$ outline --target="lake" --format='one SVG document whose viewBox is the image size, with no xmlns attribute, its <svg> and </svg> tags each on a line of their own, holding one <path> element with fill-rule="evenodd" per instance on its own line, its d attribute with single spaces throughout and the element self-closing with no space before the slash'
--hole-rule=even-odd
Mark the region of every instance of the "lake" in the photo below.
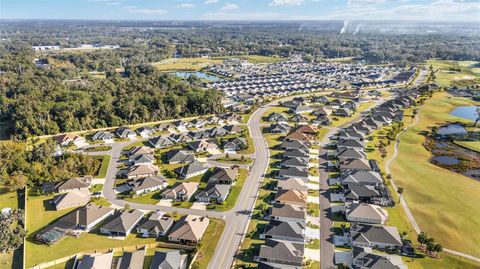
<svg viewBox="0 0 480 269">
<path fill-rule="evenodd" d="M 475 121 L 477 117 L 476 112 L 476 106 L 460 106 L 451 111 L 450 114 L 461 118 L 473 121 Z"/>
<path fill-rule="evenodd" d="M 205 79 L 209 81 L 213 82 L 221 80 L 221 79 L 213 75 L 211 75 L 206 73 L 200 72 L 196 71 L 198 72 L 175 72 L 174 74 L 179 77 L 183 78 L 187 78 L 193 75 L 201 79 Z"/>
</svg>

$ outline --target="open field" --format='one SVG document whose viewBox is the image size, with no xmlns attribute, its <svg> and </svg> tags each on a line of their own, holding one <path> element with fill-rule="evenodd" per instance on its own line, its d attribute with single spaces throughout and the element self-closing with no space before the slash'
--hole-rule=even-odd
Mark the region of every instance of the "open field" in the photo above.
<svg viewBox="0 0 480 269">
<path fill-rule="evenodd" d="M 427 60 L 426 66 L 428 67 L 433 66 L 433 70 L 438 70 L 435 74 L 436 78 L 435 82 L 442 86 L 446 86 L 455 85 L 464 86 L 471 85 L 476 83 L 480 83 L 480 67 L 478 62 L 470 61 L 452 61 L 435 59 Z"/>
<path fill-rule="evenodd" d="M 433 126 L 443 124 L 449 121 L 462 121 L 462 119 L 449 115 L 450 111 L 457 106 L 474 104 L 473 102 L 464 98 L 451 98 L 447 93 L 436 93 L 431 99 L 426 101 L 424 106 L 419 111 L 419 123 L 408 130 L 401 138 L 401 142 L 399 146 L 399 154 L 392 166 L 392 175 L 398 185 L 405 188 L 404 196 L 416 220 L 422 229 L 431 235 L 446 247 L 480 257 L 480 235 L 477 230 L 480 225 L 480 214 L 478 214 L 478 206 L 480 202 L 480 184 L 476 181 L 429 163 L 430 153 L 421 145 L 424 141 L 423 132 L 428 131 Z"/>
<path fill-rule="evenodd" d="M 225 59 L 238 58 L 247 60 L 253 63 L 268 63 L 280 61 L 284 60 L 283 58 L 263 56 L 257 55 L 246 55 L 242 56 L 226 56 L 206 58 L 196 57 L 198 58 L 173 58 L 164 60 L 160 62 L 155 62 L 151 64 L 160 71 L 199 71 L 203 68 L 209 65 L 222 63 Z"/>
</svg>

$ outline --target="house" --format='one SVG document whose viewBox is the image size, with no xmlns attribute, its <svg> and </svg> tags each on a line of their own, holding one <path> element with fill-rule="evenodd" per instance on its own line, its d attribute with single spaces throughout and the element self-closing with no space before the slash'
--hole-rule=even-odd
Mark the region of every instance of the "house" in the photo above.
<svg viewBox="0 0 480 269">
<path fill-rule="evenodd" d="M 168 268 L 177 269 L 186 269 L 187 267 L 187 255 L 182 254 L 179 250 L 172 250 L 168 251 L 156 251 L 152 259 L 151 266 L 150 264 L 150 269 L 164 269 Z"/>
<path fill-rule="evenodd" d="M 201 128 L 207 124 L 208 123 L 204 120 L 199 118 L 193 120 L 188 123 L 191 127 L 197 128 Z"/>
<path fill-rule="evenodd" d="M 295 114 L 309 113 L 313 112 L 313 108 L 308 106 L 299 105 L 299 106 L 292 108 L 290 108 L 290 111 Z"/>
<path fill-rule="evenodd" d="M 62 221 L 72 223 L 74 230 L 82 230 L 87 232 L 90 231 L 97 225 L 108 217 L 114 214 L 115 210 L 112 208 L 98 205 L 93 203 L 90 203 L 66 215 L 62 219 Z"/>
<path fill-rule="evenodd" d="M 309 120 L 309 118 L 303 115 L 299 114 L 295 114 L 295 115 L 291 117 L 291 121 L 294 122 L 296 122 L 298 124 L 308 124 Z"/>
<path fill-rule="evenodd" d="M 343 100 L 337 99 L 332 100 L 329 104 L 330 104 L 330 105 L 335 107 L 339 107 L 343 106 L 346 102 Z"/>
<path fill-rule="evenodd" d="M 227 184 L 207 184 L 207 186 L 195 196 L 196 200 L 200 202 L 207 203 L 213 201 L 216 203 L 221 203 L 225 201 L 230 191 L 231 185 Z"/>
<path fill-rule="evenodd" d="M 276 190 L 280 189 L 287 190 L 294 190 L 292 189 L 298 190 L 303 192 L 307 192 L 308 190 L 307 182 L 303 179 L 295 178 L 289 178 L 287 179 L 279 179 L 277 182 Z"/>
<path fill-rule="evenodd" d="M 351 159 L 346 159 L 339 164 L 339 169 L 341 174 L 343 174 L 348 171 L 350 172 L 353 171 L 372 171 L 372 169 L 369 160 L 362 158 L 361 159 L 357 158 L 349 158 Z"/>
<path fill-rule="evenodd" d="M 286 136 L 285 139 L 287 141 L 293 141 L 297 140 L 298 141 L 305 142 L 309 143 L 314 140 L 314 136 L 296 131 L 295 131 Z"/>
<path fill-rule="evenodd" d="M 228 133 L 228 131 L 222 127 L 216 127 L 209 130 L 209 132 L 211 137 L 219 137 L 226 136 Z"/>
<path fill-rule="evenodd" d="M 353 247 L 352 254 L 352 262 L 353 268 L 358 269 L 374 269 L 378 268 L 399 269 L 408 269 L 407 265 L 403 264 L 402 258 L 399 256 L 382 254 L 378 253 L 374 253 L 372 249 L 367 247 Z"/>
<path fill-rule="evenodd" d="M 301 169 L 308 169 L 309 164 L 309 160 L 307 158 L 299 157 L 287 157 L 282 160 L 279 165 L 280 168 L 284 168 L 295 167 Z"/>
<path fill-rule="evenodd" d="M 88 269 L 107 268 L 111 268 L 112 264 L 113 256 L 113 250 L 112 252 L 104 253 L 87 254 L 83 255 L 83 257 L 78 263 L 76 269 Z"/>
<path fill-rule="evenodd" d="M 236 125 L 228 125 L 220 127 L 226 130 L 228 134 L 237 134 L 245 132 L 243 131 L 245 130 L 241 127 Z"/>
<path fill-rule="evenodd" d="M 219 117 L 230 124 L 238 124 L 243 119 L 242 116 L 239 115 L 235 113 L 229 112 L 230 113 L 225 113 L 221 115 L 219 115 Z"/>
<path fill-rule="evenodd" d="M 289 149 L 285 150 L 282 154 L 283 159 L 287 158 L 298 157 L 302 158 L 309 159 L 310 155 L 309 154 L 309 149 L 302 149 L 299 148 L 295 149 Z M 301 143 L 303 142 L 299 141 L 297 141 Z"/>
<path fill-rule="evenodd" d="M 186 132 L 187 130 L 188 123 L 182 120 L 178 120 L 173 122 L 170 124 L 180 132 Z"/>
<path fill-rule="evenodd" d="M 348 127 L 347 130 L 351 130 L 352 131 L 361 133 L 365 135 L 367 135 L 371 133 L 372 132 L 372 128 L 364 123 L 365 122 L 357 122 L 359 123 L 355 123 Z"/>
<path fill-rule="evenodd" d="M 223 145 L 223 149 L 226 151 L 232 152 L 246 149 L 247 147 L 248 149 L 248 144 L 246 138 L 242 137 L 236 137 L 234 138 L 228 139 L 226 143 Z"/>
<path fill-rule="evenodd" d="M 285 141 L 280 144 L 280 149 L 284 150 L 288 150 L 297 149 L 301 150 L 304 152 L 309 152 L 310 145 L 311 144 L 296 140 L 294 141 Z"/>
<path fill-rule="evenodd" d="M 129 235 L 131 231 L 137 224 L 142 218 L 144 213 L 138 210 L 134 210 L 130 211 L 125 210 L 116 215 L 115 217 L 100 228 L 100 232 L 108 235 L 114 237 L 125 237 Z"/>
<path fill-rule="evenodd" d="M 302 266 L 303 261 L 304 249 L 304 243 L 295 242 L 269 239 L 266 239 L 264 244 L 260 246 L 260 250 L 258 258 L 260 262 L 269 262 L 289 265 Z"/>
<path fill-rule="evenodd" d="M 114 269 L 143 269 L 144 262 L 145 256 L 145 250 L 144 248 L 132 252 L 128 251 L 124 252 L 122 256 L 118 259 L 116 268 Z"/>
<path fill-rule="evenodd" d="M 218 146 L 214 143 L 209 142 L 208 140 L 202 139 L 201 140 L 197 140 L 189 143 L 188 146 L 191 149 L 195 152 L 199 153 L 200 152 L 206 152 L 213 153 L 216 151 L 218 151 Z"/>
<path fill-rule="evenodd" d="M 169 137 L 170 140 L 176 143 L 184 143 L 192 141 L 192 138 L 188 135 L 185 133 L 181 133 L 177 134 L 171 134 Z"/>
<path fill-rule="evenodd" d="M 320 116 L 328 116 L 332 113 L 331 109 L 330 109 L 326 107 L 322 107 L 317 109 L 313 112 L 313 116 L 314 115 L 319 117 Z"/>
<path fill-rule="evenodd" d="M 281 123 L 285 123 L 289 121 L 288 120 L 287 117 L 282 114 L 277 112 L 273 112 L 267 116 L 268 121 Z"/>
<path fill-rule="evenodd" d="M 342 181 L 341 179 L 342 184 L 348 188 L 350 188 L 353 186 L 367 186 L 365 185 L 374 186 L 378 186 L 383 184 L 383 180 L 381 176 L 378 172 L 370 171 L 357 171 L 355 172 L 347 175 L 343 177 Z"/>
<path fill-rule="evenodd" d="M 129 129 L 130 128 L 124 127 L 120 127 L 115 130 L 115 134 L 120 138 L 125 138 L 134 139 L 136 137 L 136 133 Z"/>
<path fill-rule="evenodd" d="M 379 226 L 369 225 L 365 224 L 353 223 L 350 228 L 350 238 L 352 246 L 357 247 L 368 247 L 384 249 L 390 249 L 399 247 L 403 246 L 401 237 L 396 227 L 392 226 Z"/>
<path fill-rule="evenodd" d="M 138 165 L 130 166 L 127 171 L 127 178 L 130 179 L 136 179 L 140 178 L 153 176 L 158 174 L 158 170 L 159 170 L 157 166 L 150 164 L 146 164 L 148 165 Z"/>
<path fill-rule="evenodd" d="M 166 148 L 170 147 L 174 144 L 169 138 L 161 136 L 157 136 L 149 139 L 148 142 L 153 148 Z"/>
<path fill-rule="evenodd" d="M 322 125 L 324 126 L 331 125 L 331 120 L 327 117 L 329 116 L 320 115 L 318 116 L 317 117 L 317 118 L 312 121 L 313 124 L 318 125 Z"/>
<path fill-rule="evenodd" d="M 169 240 L 172 241 L 190 245 L 192 244 L 196 244 L 200 242 L 207 228 L 210 220 L 206 217 L 202 217 L 193 215 L 188 215 L 179 219 L 179 220 L 174 226 L 168 236 Z"/>
<path fill-rule="evenodd" d="M 308 180 L 308 176 L 309 174 L 307 169 L 302 169 L 295 167 L 290 167 L 286 168 L 281 168 L 278 172 L 278 178 L 281 179 L 285 179 L 294 177 L 295 178 L 299 178 L 304 180 Z"/>
<path fill-rule="evenodd" d="M 143 178 L 127 181 L 127 185 L 130 191 L 134 193 L 136 195 L 141 195 L 143 194 L 152 192 L 163 189 L 168 186 L 168 184 L 167 180 L 164 176 L 160 175 L 152 175 L 154 176 L 150 176 Z"/>
<path fill-rule="evenodd" d="M 379 206 L 371 204 L 363 203 L 345 203 L 345 215 L 347 220 L 351 222 L 357 222 L 375 224 L 384 224 L 388 219 L 388 212 Z"/>
<path fill-rule="evenodd" d="M 172 217 L 166 215 L 162 215 L 157 213 L 153 213 L 144 221 L 140 223 L 137 227 L 137 232 L 140 236 L 145 238 L 149 237 L 152 238 L 156 238 L 160 236 L 165 236 L 173 225 L 174 221 Z"/>
<path fill-rule="evenodd" d="M 333 115 L 341 117 L 348 117 L 352 116 L 353 112 L 349 109 L 345 108 L 340 108 L 335 110 L 334 109 Z"/>
<path fill-rule="evenodd" d="M 153 155 L 154 154 L 137 154 L 139 155 L 134 155 L 129 157 L 129 163 L 132 165 L 153 165 L 155 159 Z"/>
<path fill-rule="evenodd" d="M 199 183 L 195 182 L 177 182 L 172 186 L 164 191 L 161 196 L 165 199 L 168 199 L 184 201 L 189 201 L 192 196 L 197 190 Z"/>
<path fill-rule="evenodd" d="M 217 183 L 224 184 L 230 184 L 234 183 L 238 175 L 238 169 L 236 168 L 225 168 L 217 167 L 211 172 L 211 176 L 209 178 L 208 182 L 210 183 L 219 184 Z"/>
<path fill-rule="evenodd" d="M 274 200 L 274 203 L 287 204 L 300 205 L 305 206 L 307 203 L 307 194 L 308 193 L 297 190 L 283 190 L 281 189 L 276 192 Z"/>
<path fill-rule="evenodd" d="M 290 221 L 305 222 L 306 218 L 306 210 L 305 206 L 300 205 L 288 204 L 281 204 L 275 203 L 270 209 L 269 218 L 272 219 L 282 221 Z"/>
<path fill-rule="evenodd" d="M 300 242 L 305 243 L 305 232 L 306 226 L 305 222 L 283 221 L 274 220 L 270 220 L 269 224 L 266 225 L 264 230 L 262 234 L 260 234 L 260 239 L 270 239 L 290 241 Z"/>
<path fill-rule="evenodd" d="M 292 100 L 287 101 L 281 102 L 281 105 L 288 108 L 295 108 L 300 105 L 301 105 L 301 102 Z"/>
<path fill-rule="evenodd" d="M 357 106 L 357 105 L 354 101 L 350 100 L 349 100 L 343 104 L 342 107 L 343 108 L 345 108 L 353 111 L 356 110 Z"/>
<path fill-rule="evenodd" d="M 269 132 L 272 133 L 279 133 L 284 134 L 289 133 L 292 127 L 289 125 L 284 123 L 280 123 L 278 124 L 272 124 L 269 129 Z"/>
<path fill-rule="evenodd" d="M 156 132 L 156 129 L 154 127 L 148 126 L 144 126 L 137 129 L 136 128 L 136 133 L 142 137 L 145 138 L 147 138 L 155 132 Z"/>
<path fill-rule="evenodd" d="M 346 148 L 340 152 L 337 156 L 340 162 L 342 162 L 348 159 L 356 158 L 365 159 L 366 157 L 366 155 L 363 151 L 363 150 L 356 148 Z"/>
<path fill-rule="evenodd" d="M 136 146 L 127 151 L 127 155 L 131 156 L 147 154 L 151 155 L 154 154 L 154 150 L 148 147 L 144 147 Z"/>
<path fill-rule="evenodd" d="M 329 99 L 325 96 L 321 95 L 322 96 L 313 96 L 312 98 L 312 102 L 318 103 L 327 104 L 329 103 Z"/>
<path fill-rule="evenodd" d="M 295 131 L 297 132 L 310 135 L 316 135 L 318 131 L 317 127 L 316 127 L 313 125 L 302 125 Z"/>
<path fill-rule="evenodd" d="M 343 141 L 352 140 L 363 141 L 365 140 L 365 136 L 363 133 L 355 131 L 351 129 L 346 129 L 348 130 L 343 130 L 338 133 L 337 135 L 338 139 Z"/>
<path fill-rule="evenodd" d="M 367 185 L 361 186 L 352 186 L 348 189 L 344 189 L 344 200 L 347 202 L 359 202 L 376 204 L 385 206 L 393 204 L 390 197 L 389 198 L 388 192 L 385 187 L 378 187 Z"/>
<path fill-rule="evenodd" d="M 78 147 L 82 147 L 83 146 L 88 145 L 85 138 L 84 137 L 73 134 L 63 134 L 55 137 L 55 141 L 62 146 L 67 146 L 72 143 L 76 146 Z"/>
<path fill-rule="evenodd" d="M 186 179 L 200 175 L 204 174 L 208 169 L 208 166 L 207 166 L 200 162 L 195 161 L 195 162 L 187 164 L 187 165 L 180 167 L 174 170 L 182 179 Z"/>
<path fill-rule="evenodd" d="M 55 207 L 56 210 L 61 210 L 73 207 L 77 207 L 86 205 L 90 200 L 90 191 L 87 189 L 83 189 L 79 190 L 75 190 L 60 194 L 60 195 L 56 196 L 52 199 L 52 203 Z"/>
<path fill-rule="evenodd" d="M 42 193 L 49 193 L 54 192 L 63 193 L 76 190 L 88 190 L 92 185 L 93 176 L 84 176 L 83 177 L 79 177 L 71 178 L 67 180 L 58 182 L 48 182 L 43 184 L 42 187 Z"/>
<path fill-rule="evenodd" d="M 166 159 L 167 163 L 171 164 L 182 163 L 187 163 L 194 162 L 195 160 L 195 156 L 193 152 L 194 151 L 189 151 L 178 149 L 173 149 L 166 153 Z"/>
<path fill-rule="evenodd" d="M 101 131 L 99 131 L 92 136 L 92 140 L 97 141 L 102 141 L 107 144 L 112 143 L 114 143 L 114 135 L 109 132 Z"/>
<path fill-rule="evenodd" d="M 298 266 L 282 264 L 275 263 L 269 262 L 265 262 L 260 261 L 258 264 L 257 269 L 300 269 L 304 268 L 302 266 Z"/>
</svg>

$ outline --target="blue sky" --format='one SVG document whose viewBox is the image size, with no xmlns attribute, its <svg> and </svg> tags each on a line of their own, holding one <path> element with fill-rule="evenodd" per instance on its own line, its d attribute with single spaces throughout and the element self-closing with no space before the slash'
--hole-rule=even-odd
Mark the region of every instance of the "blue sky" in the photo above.
<svg viewBox="0 0 480 269">
<path fill-rule="evenodd" d="M 0 0 L 0 19 L 93 19 L 116 20 L 326 20 L 330 19 L 343 20 L 419 20 L 452 21 L 480 21 L 480 0 L 235 0 L 75 0 Z"/>
</svg>

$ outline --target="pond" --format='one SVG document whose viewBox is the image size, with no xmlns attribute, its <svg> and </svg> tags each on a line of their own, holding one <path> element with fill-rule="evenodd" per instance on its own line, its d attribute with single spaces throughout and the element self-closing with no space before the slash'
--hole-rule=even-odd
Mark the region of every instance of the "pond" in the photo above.
<svg viewBox="0 0 480 269">
<path fill-rule="evenodd" d="M 460 125 L 456 124 L 449 124 L 449 125 L 442 127 L 438 129 L 437 134 L 442 136 L 457 135 L 467 135 L 468 133 L 464 127 Z"/>
<path fill-rule="evenodd" d="M 454 165 L 459 163 L 460 162 L 457 158 L 449 156 L 436 156 L 431 158 L 431 161 L 434 162 L 445 165 Z"/>
<path fill-rule="evenodd" d="M 475 106 L 459 106 L 450 112 L 450 114 L 461 118 L 473 121 L 475 121 L 477 117 L 476 110 L 477 107 Z"/>
<path fill-rule="evenodd" d="M 198 72 L 175 72 L 174 74 L 179 77 L 183 78 L 187 78 L 193 75 L 201 79 L 205 79 L 212 82 L 218 81 L 222 80 L 221 79 L 213 75 L 208 74 L 206 73 L 200 72 L 196 71 Z"/>
</svg>

